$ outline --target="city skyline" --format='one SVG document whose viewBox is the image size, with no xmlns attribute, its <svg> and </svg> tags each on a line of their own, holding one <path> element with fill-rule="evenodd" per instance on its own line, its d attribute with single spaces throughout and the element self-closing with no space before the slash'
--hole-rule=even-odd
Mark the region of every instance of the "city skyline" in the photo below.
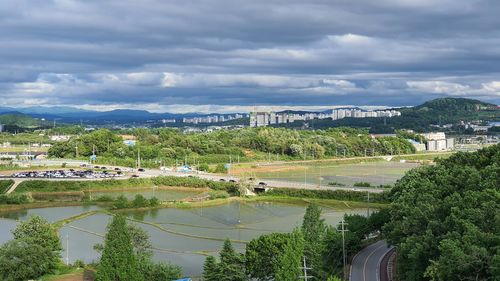
<svg viewBox="0 0 500 281">
<path fill-rule="evenodd" d="M 125 108 L 142 109 L 154 112 L 250 112 L 254 106 L 291 108 L 309 109 L 335 105 L 372 106 L 413 106 L 434 98 L 445 97 L 467 97 L 500 104 L 500 56 L 498 40 L 500 20 L 497 15 L 500 8 L 498 1 L 489 0 L 471 1 L 431 0 L 335 1 L 227 1 L 223 0 L 186 2 L 149 0 L 145 2 L 127 1 L 8 1 L 0 3 L 2 13 L 1 36 L 0 107 L 17 107 L 57 105 L 102 111 Z"/>
</svg>

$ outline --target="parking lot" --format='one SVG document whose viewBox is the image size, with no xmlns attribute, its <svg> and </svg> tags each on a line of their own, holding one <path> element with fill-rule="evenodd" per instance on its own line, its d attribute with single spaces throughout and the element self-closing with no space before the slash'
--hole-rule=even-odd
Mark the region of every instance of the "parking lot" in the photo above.
<svg viewBox="0 0 500 281">
<path fill-rule="evenodd" d="M 70 169 L 68 170 L 59 170 L 37 171 L 28 171 L 13 173 L 10 177 L 17 178 L 45 178 L 78 179 L 95 179 L 110 178 L 123 177 L 124 175 L 121 171 L 117 171 L 112 173 L 107 171 L 80 170 L 79 170 Z"/>
</svg>

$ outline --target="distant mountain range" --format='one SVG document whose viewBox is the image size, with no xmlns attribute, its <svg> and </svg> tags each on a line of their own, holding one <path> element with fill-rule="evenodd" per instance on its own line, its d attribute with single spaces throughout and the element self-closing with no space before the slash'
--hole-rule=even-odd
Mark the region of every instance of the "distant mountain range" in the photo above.
<svg viewBox="0 0 500 281">
<path fill-rule="evenodd" d="M 0 107 L 0 124 L 15 125 L 14 123 L 33 126 L 41 121 L 29 121 L 30 118 L 44 119 L 48 121 L 56 121 L 60 123 L 78 123 L 98 125 L 108 123 L 120 124 L 129 123 L 143 123 L 150 120 L 175 119 L 179 120 L 183 118 L 198 117 L 212 115 L 234 115 L 215 113 L 210 114 L 192 113 L 181 114 L 169 113 L 152 113 L 145 110 L 120 109 L 102 112 L 61 106 L 51 107 L 35 106 L 37 107 L 16 108 Z M 461 98 L 439 98 L 414 107 L 397 109 L 402 112 L 402 116 L 397 118 L 391 118 L 390 123 L 401 123 L 393 127 L 410 127 L 418 125 L 420 127 L 439 123 L 454 122 L 458 120 L 485 120 L 498 121 L 500 112 L 497 105 L 483 102 L 477 100 Z M 380 122 L 372 118 L 354 119 L 346 118 L 346 120 L 326 120 L 322 122 L 325 127 L 337 126 L 339 125 L 368 127 L 379 126 Z M 288 110 L 281 112 L 298 113 L 304 114 L 312 111 L 298 111 Z M 327 110 L 322 113 L 331 113 L 331 110 Z"/>
<path fill-rule="evenodd" d="M 98 111 L 86 110 L 70 107 L 44 107 L 38 106 L 36 107 L 16 108 L 4 107 L 0 107 L 0 114 L 19 115 L 26 115 L 35 118 L 50 120 L 57 120 L 58 122 L 71 123 L 81 123 L 99 124 L 112 122 L 117 123 L 129 123 L 134 122 L 141 123 L 150 120 L 174 119 L 178 120 L 183 118 L 198 117 L 213 115 L 226 116 L 235 114 L 226 114 L 214 113 L 210 114 L 192 113 L 181 114 L 169 113 L 154 113 L 144 110 L 120 109 L 108 111 Z"/>
</svg>

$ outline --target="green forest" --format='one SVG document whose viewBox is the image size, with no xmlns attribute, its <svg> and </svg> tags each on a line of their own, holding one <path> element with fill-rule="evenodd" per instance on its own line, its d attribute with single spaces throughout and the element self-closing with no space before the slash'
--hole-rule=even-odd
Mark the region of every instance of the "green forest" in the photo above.
<svg viewBox="0 0 500 281">
<path fill-rule="evenodd" d="M 55 144 L 48 152 L 51 157 L 65 158 L 88 157 L 95 151 L 99 161 L 119 164 L 127 166 L 134 166 L 139 153 L 145 166 L 157 166 L 161 163 L 172 164 L 185 162 L 205 164 L 226 163 L 240 161 L 263 160 L 268 158 L 284 160 L 295 159 L 319 159 L 327 157 L 345 157 L 371 155 L 406 154 L 415 152 L 414 148 L 408 141 L 401 137 L 390 137 L 372 138 L 365 129 L 340 128 L 310 131 L 299 131 L 282 128 L 248 128 L 236 130 L 225 130 L 203 133 L 184 133 L 176 129 L 164 129 L 137 129 L 121 132 L 134 135 L 137 139 L 136 146 L 128 146 L 124 144 L 121 137 L 115 132 L 103 129 L 80 135 L 68 141 Z"/>
<path fill-rule="evenodd" d="M 425 166 L 408 172 L 394 187 L 391 192 L 390 222 L 384 226 L 383 230 L 390 243 L 397 246 L 398 271 L 401 280 L 411 281 L 424 280 L 446 281 L 451 280 L 499 280 L 500 272 L 500 144 L 472 153 L 457 153 L 447 159 L 441 160 L 434 166 Z"/>
</svg>

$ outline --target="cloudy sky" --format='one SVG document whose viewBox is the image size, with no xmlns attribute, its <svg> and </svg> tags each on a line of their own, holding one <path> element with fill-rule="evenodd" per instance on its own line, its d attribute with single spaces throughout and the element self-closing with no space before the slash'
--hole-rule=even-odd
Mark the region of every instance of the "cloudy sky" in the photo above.
<svg viewBox="0 0 500 281">
<path fill-rule="evenodd" d="M 449 96 L 474 98 L 500 104 L 500 1 L 496 0 L 185 0 L 108 0 L 46 0 L 0 0 L 0 106 L 67 105 L 90 109 L 140 108 L 155 111 L 187 112 L 230 111 L 247 110 L 257 106 L 316 108 L 338 105 L 415 105 L 432 98 Z"/>
</svg>

